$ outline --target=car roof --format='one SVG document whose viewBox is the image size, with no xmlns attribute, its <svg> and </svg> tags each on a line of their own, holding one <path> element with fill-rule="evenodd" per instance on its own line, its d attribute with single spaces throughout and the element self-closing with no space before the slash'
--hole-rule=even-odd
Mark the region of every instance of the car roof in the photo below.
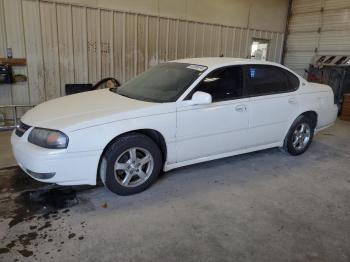
<svg viewBox="0 0 350 262">
<path fill-rule="evenodd" d="M 209 68 L 216 68 L 224 66 L 235 65 L 249 64 L 253 64 L 272 65 L 284 68 L 286 68 L 280 64 L 272 62 L 259 60 L 251 59 L 236 58 L 230 57 L 203 57 L 201 58 L 190 58 L 171 61 L 168 62 L 170 62 L 185 63 L 205 66 Z"/>
</svg>

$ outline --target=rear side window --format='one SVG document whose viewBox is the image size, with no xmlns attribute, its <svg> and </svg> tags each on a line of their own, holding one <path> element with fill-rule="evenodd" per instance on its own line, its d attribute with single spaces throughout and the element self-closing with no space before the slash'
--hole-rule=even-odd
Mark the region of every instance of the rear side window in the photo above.
<svg viewBox="0 0 350 262">
<path fill-rule="evenodd" d="M 199 91 L 209 93 L 212 97 L 212 101 L 216 102 L 235 99 L 243 97 L 243 71 L 242 67 L 238 66 L 233 66 L 231 67 L 226 67 L 218 69 L 208 74 L 194 89 L 188 96 L 187 99 L 191 99 L 194 92 Z"/>
<path fill-rule="evenodd" d="M 274 94 L 289 92 L 295 91 L 299 85 L 299 79 L 291 73 L 284 69 L 275 66 L 263 65 L 254 65 L 247 67 L 246 74 L 248 94 L 251 96 Z"/>
</svg>

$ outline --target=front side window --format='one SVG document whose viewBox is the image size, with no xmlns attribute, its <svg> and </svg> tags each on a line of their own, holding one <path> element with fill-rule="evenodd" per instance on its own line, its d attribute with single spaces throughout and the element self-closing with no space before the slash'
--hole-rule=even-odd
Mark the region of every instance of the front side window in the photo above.
<svg viewBox="0 0 350 262">
<path fill-rule="evenodd" d="M 199 91 L 209 93 L 212 97 L 212 101 L 216 102 L 235 99 L 239 98 L 243 96 L 243 78 L 242 67 L 238 66 L 234 66 L 230 67 L 226 67 L 218 69 L 208 74 L 192 91 L 186 99 L 191 99 L 194 92 Z"/>
<path fill-rule="evenodd" d="M 166 63 L 160 64 L 147 71 L 117 88 L 111 90 L 123 96 L 138 100 L 163 103 L 166 102 L 175 102 L 192 83 L 208 68 L 205 66 L 174 62 L 170 63 Z"/>
<path fill-rule="evenodd" d="M 249 96 L 262 95 L 275 94 L 295 91 L 299 85 L 299 79 L 291 73 L 284 69 L 276 66 L 264 65 L 249 65 L 246 71 L 247 87 Z"/>
</svg>

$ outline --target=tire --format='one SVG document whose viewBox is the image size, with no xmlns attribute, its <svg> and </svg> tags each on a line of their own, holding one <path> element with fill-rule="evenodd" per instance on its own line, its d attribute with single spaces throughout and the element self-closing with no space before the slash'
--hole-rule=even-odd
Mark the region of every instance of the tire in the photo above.
<svg viewBox="0 0 350 262">
<path fill-rule="evenodd" d="M 131 134 L 118 138 L 110 145 L 109 145 L 104 154 L 99 169 L 100 177 L 106 188 L 119 195 L 130 195 L 142 192 L 152 185 L 152 183 L 156 181 L 161 171 L 163 162 L 161 152 L 158 146 L 152 139 L 145 135 L 136 133 L 131 133 Z"/>
<path fill-rule="evenodd" d="M 291 155 L 295 156 L 303 154 L 309 147 L 312 142 L 314 134 L 315 125 L 311 119 L 306 116 L 302 115 L 295 120 L 290 129 L 285 139 L 284 143 L 283 150 L 287 152 Z"/>
</svg>

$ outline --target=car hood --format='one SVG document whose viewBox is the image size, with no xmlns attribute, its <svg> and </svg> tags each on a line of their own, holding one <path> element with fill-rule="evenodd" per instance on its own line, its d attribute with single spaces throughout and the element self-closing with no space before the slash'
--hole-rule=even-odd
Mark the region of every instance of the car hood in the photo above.
<svg viewBox="0 0 350 262">
<path fill-rule="evenodd" d="M 41 104 L 28 111 L 21 119 L 24 123 L 31 126 L 71 131 L 98 125 L 110 122 L 145 116 L 156 113 L 162 113 L 163 104 L 147 102 L 131 99 L 114 93 L 107 89 L 102 89 L 58 98 Z"/>
</svg>

